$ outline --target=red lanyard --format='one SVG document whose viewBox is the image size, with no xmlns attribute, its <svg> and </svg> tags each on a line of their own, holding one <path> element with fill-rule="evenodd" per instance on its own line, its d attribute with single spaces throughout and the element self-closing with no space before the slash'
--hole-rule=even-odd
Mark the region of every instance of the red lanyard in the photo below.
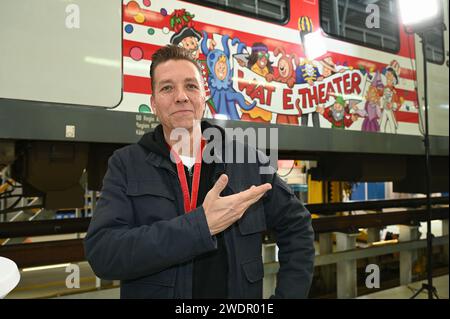
<svg viewBox="0 0 450 319">
<path fill-rule="evenodd" d="M 189 194 L 189 189 L 183 163 L 177 153 L 171 148 L 171 152 L 175 158 L 177 167 L 178 176 L 183 194 L 185 213 L 189 213 L 191 211 L 196 208 L 198 195 L 200 176 L 201 172 L 202 156 L 203 150 L 205 146 L 205 141 L 203 138 L 201 141 L 200 150 L 197 154 L 194 166 L 194 170 L 192 184 L 192 188 L 191 197 Z"/>
</svg>

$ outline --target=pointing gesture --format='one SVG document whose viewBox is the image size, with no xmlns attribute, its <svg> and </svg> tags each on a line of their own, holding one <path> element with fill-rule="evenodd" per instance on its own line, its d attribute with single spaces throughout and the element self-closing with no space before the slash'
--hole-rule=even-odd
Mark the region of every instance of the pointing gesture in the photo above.
<svg viewBox="0 0 450 319">
<path fill-rule="evenodd" d="M 258 201 L 267 191 L 271 189 L 271 185 L 268 183 L 258 186 L 252 186 L 248 189 L 239 193 L 228 196 L 222 197 L 219 195 L 225 188 L 228 182 L 228 175 L 222 174 L 213 187 L 207 194 L 202 205 L 204 209 L 209 229 L 210 229 L 211 235 L 214 235 L 221 232 L 227 228 L 242 217 L 245 212 L 250 206 Z"/>
</svg>

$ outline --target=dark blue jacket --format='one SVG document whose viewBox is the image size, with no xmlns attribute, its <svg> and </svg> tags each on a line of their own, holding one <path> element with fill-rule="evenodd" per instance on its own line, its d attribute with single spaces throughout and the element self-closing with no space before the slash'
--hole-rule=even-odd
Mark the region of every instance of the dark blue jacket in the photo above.
<svg viewBox="0 0 450 319">
<path fill-rule="evenodd" d="M 192 260 L 199 255 L 217 249 L 216 236 L 211 236 L 202 206 L 185 215 L 182 194 L 177 175 L 169 159 L 151 150 L 152 133 L 145 134 L 140 142 L 115 151 L 109 160 L 109 167 L 104 179 L 101 194 L 85 240 L 86 257 L 97 276 L 104 279 L 121 280 L 121 298 L 192 298 Z M 277 285 L 274 298 L 307 298 L 313 274 L 314 250 L 313 242 L 314 238 L 310 214 L 298 200 L 288 185 L 276 174 L 260 174 L 261 163 L 223 163 L 222 156 L 218 156 L 213 178 L 217 178 L 223 172 L 229 176 L 229 183 L 221 196 L 228 195 L 242 191 L 253 185 L 259 185 L 269 181 L 273 188 L 258 202 L 250 207 L 239 221 L 224 231 L 229 266 L 228 287 L 229 298 L 262 298 L 262 280 L 264 275 L 262 259 L 262 232 L 269 228 L 275 232 L 279 249 L 280 270 L 277 276 Z"/>
</svg>

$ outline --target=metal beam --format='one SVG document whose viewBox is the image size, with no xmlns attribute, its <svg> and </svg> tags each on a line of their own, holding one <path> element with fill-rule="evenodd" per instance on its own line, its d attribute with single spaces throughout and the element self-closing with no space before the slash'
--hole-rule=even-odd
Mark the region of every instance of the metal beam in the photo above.
<svg viewBox="0 0 450 319">
<path fill-rule="evenodd" d="M 420 222 L 426 221 L 427 211 L 424 209 L 368 214 L 362 214 L 346 216 L 336 216 L 324 217 L 313 219 L 313 227 L 316 233 L 324 233 L 336 231 L 347 232 L 357 228 L 362 228 L 383 227 L 389 225 L 414 225 Z M 78 233 L 86 232 L 90 222 L 91 218 L 73 218 L 75 219 L 53 220 L 48 220 L 21 222 L 0 223 L 0 238 L 23 237 Z M 449 219 L 449 207 L 432 208 L 432 220 Z M 308 206 L 316 206 L 314 205 L 305 205 L 309 210 L 315 212 Z M 335 204 L 329 204 L 331 211 Z"/>
<path fill-rule="evenodd" d="M 23 237 L 42 236 L 77 233 L 82 233 L 87 231 L 90 222 L 90 218 L 72 218 L 74 219 L 54 220 L 44 220 L 34 221 L 18 222 L 0 223 L 0 238 Z"/>
<path fill-rule="evenodd" d="M 428 213 L 426 209 L 422 209 L 420 210 L 411 210 L 405 211 L 355 215 L 326 217 L 313 219 L 313 228 L 316 233 L 323 233 L 339 231 L 344 232 L 350 232 L 360 228 L 365 228 L 382 227 L 390 225 L 415 225 L 428 219 Z M 432 220 L 445 219 L 449 219 L 449 207 L 444 208 L 436 208 L 432 209 Z"/>
<path fill-rule="evenodd" d="M 314 266 L 322 266 L 336 263 L 343 260 L 359 259 L 372 257 L 405 251 L 425 248 L 427 244 L 425 239 L 421 240 L 391 244 L 360 249 L 349 250 L 325 255 L 319 255 L 315 256 Z M 279 271 L 279 262 L 273 262 L 264 265 L 264 274 L 268 275 L 276 273 Z M 433 246 L 448 245 L 449 241 L 449 236 L 441 236 L 433 239 Z"/>
<path fill-rule="evenodd" d="M 7 258 L 14 260 L 20 268 L 71 262 L 85 261 L 83 239 L 75 239 L 73 240 L 54 241 L 26 244 L 10 245 L 0 246 L 0 255 Z M 385 245 L 377 247 L 367 248 L 316 256 L 316 266 L 330 264 L 345 259 L 352 259 L 371 257 L 406 250 L 422 248 L 426 246 L 425 240 L 400 243 L 393 245 Z M 439 245 L 448 244 L 449 235 L 438 237 L 433 240 L 435 245 Z"/>
<path fill-rule="evenodd" d="M 73 240 L 54 241 L 25 244 L 10 245 L 0 246 L 0 256 L 14 260 L 18 267 L 21 268 L 55 264 L 84 261 L 85 260 L 83 239 L 77 239 Z"/>
<path fill-rule="evenodd" d="M 320 204 L 308 204 L 304 206 L 312 213 L 319 214 L 329 214 L 339 212 L 351 211 L 366 210 L 378 210 L 386 208 L 418 208 L 426 205 L 426 198 L 422 198 L 418 199 L 406 199 L 388 200 L 366 201 L 353 202 L 341 203 L 336 203 L 330 204 L 331 203 Z M 449 205 L 449 196 L 444 197 L 434 197 L 430 200 L 432 205 Z"/>
<path fill-rule="evenodd" d="M 17 140 L 63 141 L 128 144 L 137 142 L 144 131 L 151 131 L 153 126 L 157 122 L 153 114 L 114 111 L 83 106 L 70 106 L 54 103 L 0 99 L 0 118 L 9 119 L 0 125 L 0 139 Z M 236 128 L 277 128 L 279 140 L 278 152 L 294 151 L 293 156 L 332 152 L 341 153 L 378 154 L 410 155 L 423 156 L 424 152 L 422 137 L 418 136 L 367 132 L 272 124 L 237 121 L 208 120 L 209 122 L 225 127 Z M 448 156 L 449 136 L 431 136 L 430 140 L 431 156 Z M 66 138 L 65 133 L 66 124 L 76 126 L 76 133 L 75 138 Z M 146 124 L 151 128 L 141 129 L 142 123 Z M 149 118 L 137 120 L 140 115 Z M 22 123 L 18 127 L 15 123 Z M 39 126 L 46 129 L 39 130 Z"/>
</svg>

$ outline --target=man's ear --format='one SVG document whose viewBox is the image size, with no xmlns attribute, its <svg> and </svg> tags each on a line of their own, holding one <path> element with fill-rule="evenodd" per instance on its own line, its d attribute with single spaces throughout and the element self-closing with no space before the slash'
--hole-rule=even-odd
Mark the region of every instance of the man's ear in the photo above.
<svg viewBox="0 0 450 319">
<path fill-rule="evenodd" d="M 150 98 L 150 106 L 152 110 L 153 114 L 156 114 L 154 115 L 158 116 L 157 111 L 157 107 L 155 106 L 154 95 L 152 94 Z"/>
</svg>

